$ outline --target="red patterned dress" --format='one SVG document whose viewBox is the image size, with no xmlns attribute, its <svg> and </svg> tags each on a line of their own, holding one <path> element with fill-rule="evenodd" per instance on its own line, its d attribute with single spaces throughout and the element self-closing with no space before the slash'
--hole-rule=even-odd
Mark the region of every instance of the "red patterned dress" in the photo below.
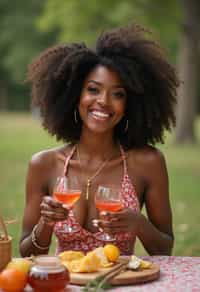
<svg viewBox="0 0 200 292">
<path fill-rule="evenodd" d="M 92 250 L 97 247 L 103 246 L 108 243 L 100 240 L 95 236 L 100 232 L 92 233 L 85 229 L 77 222 L 72 210 L 71 210 L 67 219 L 64 221 L 56 223 L 54 228 L 54 232 L 57 238 L 57 247 L 56 254 L 57 254 L 65 250 L 69 250 L 82 251 L 85 253 Z M 140 212 L 140 207 L 138 199 L 136 193 L 135 189 L 128 174 L 127 168 L 126 157 L 123 149 L 120 145 L 121 156 L 122 154 L 124 172 L 121 184 L 121 192 L 124 206 L 130 208 L 135 212 Z M 122 255 L 129 255 L 133 253 L 134 249 L 135 239 L 135 235 L 131 232 L 119 232 L 114 234 L 115 240 L 114 244 L 118 246 L 120 250 Z M 76 147 L 75 145 L 66 160 L 64 170 L 64 174 L 67 174 L 68 165 L 71 158 L 75 151 Z M 66 225 L 79 227 L 77 232 L 67 233 L 64 230 Z"/>
</svg>

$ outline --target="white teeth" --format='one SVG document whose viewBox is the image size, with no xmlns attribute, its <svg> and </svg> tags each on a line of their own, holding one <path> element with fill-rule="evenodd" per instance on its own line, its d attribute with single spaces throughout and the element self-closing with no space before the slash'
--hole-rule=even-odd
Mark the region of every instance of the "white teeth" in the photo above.
<svg viewBox="0 0 200 292">
<path fill-rule="evenodd" d="M 105 118 L 109 117 L 109 114 L 103 113 L 104 112 L 94 111 L 93 110 L 92 114 L 97 117 Z"/>
</svg>

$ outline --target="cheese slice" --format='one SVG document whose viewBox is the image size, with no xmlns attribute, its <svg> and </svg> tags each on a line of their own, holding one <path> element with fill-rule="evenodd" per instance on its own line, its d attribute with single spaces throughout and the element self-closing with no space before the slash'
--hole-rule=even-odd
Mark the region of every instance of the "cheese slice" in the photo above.
<svg viewBox="0 0 200 292">
<path fill-rule="evenodd" d="M 148 261 L 143 260 L 139 258 L 134 255 L 132 255 L 128 264 L 128 268 L 131 269 L 135 270 L 139 268 L 143 269 L 147 269 L 151 267 L 152 263 Z"/>
</svg>

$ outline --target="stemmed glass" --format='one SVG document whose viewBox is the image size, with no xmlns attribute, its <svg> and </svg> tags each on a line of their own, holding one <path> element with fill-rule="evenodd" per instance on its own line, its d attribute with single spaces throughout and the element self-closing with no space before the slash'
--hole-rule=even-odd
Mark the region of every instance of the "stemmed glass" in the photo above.
<svg viewBox="0 0 200 292">
<path fill-rule="evenodd" d="M 62 203 L 70 210 L 74 208 L 75 203 L 79 200 L 81 195 L 81 191 L 78 185 L 77 179 L 74 177 L 69 179 L 68 177 L 64 176 L 59 176 L 58 178 L 57 176 L 53 189 L 53 198 Z M 74 226 L 73 227 L 66 225 L 65 226 L 65 231 L 70 233 L 75 232 L 78 230 L 78 227 Z"/>
<path fill-rule="evenodd" d="M 117 212 L 123 209 L 123 205 L 122 198 L 120 191 L 115 187 L 109 186 L 102 186 L 100 185 L 97 190 L 96 194 L 95 195 L 95 203 L 96 207 L 100 213 L 100 217 L 103 212 Z M 99 240 L 106 241 L 113 241 L 116 239 L 108 233 L 102 231 L 102 232 L 96 235 Z"/>
</svg>

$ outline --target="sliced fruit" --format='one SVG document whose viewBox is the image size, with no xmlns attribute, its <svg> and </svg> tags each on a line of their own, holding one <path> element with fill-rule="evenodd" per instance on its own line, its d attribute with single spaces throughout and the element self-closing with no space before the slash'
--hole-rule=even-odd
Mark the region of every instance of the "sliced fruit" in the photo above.
<svg viewBox="0 0 200 292">
<path fill-rule="evenodd" d="M 79 272 L 80 263 L 81 259 L 73 259 L 75 260 L 67 261 L 62 261 L 62 263 L 69 271 L 70 272 Z"/>
<path fill-rule="evenodd" d="M 99 247 L 99 248 L 94 249 L 92 252 L 96 254 L 97 258 L 98 256 L 100 260 L 101 267 L 109 267 L 113 265 L 113 262 L 109 262 L 106 255 L 103 247 Z"/>
<path fill-rule="evenodd" d="M 8 263 L 6 268 L 14 268 L 18 269 L 27 274 L 31 266 L 32 266 L 32 262 L 30 260 L 23 258 L 14 258 Z"/>
<path fill-rule="evenodd" d="M 140 268 L 147 269 L 151 267 L 152 265 L 152 263 L 148 261 L 144 260 L 141 260 L 140 264 Z"/>
<path fill-rule="evenodd" d="M 81 273 L 88 272 L 93 272 L 98 271 L 98 270 L 101 266 L 100 259 L 92 252 L 88 252 L 87 255 L 79 259 L 74 260 L 70 261 L 63 261 L 63 262 L 69 270 L 71 272 L 77 272 Z"/>
<path fill-rule="evenodd" d="M 69 261 L 79 259 L 83 257 L 84 257 L 84 253 L 80 251 L 74 251 L 68 250 L 70 251 L 65 251 L 61 253 L 58 255 L 61 260 L 64 261 Z"/>
<path fill-rule="evenodd" d="M 120 255 L 120 251 L 118 247 L 116 245 L 112 244 L 108 244 L 103 247 L 104 251 L 105 254 L 108 260 L 108 261 L 113 262 L 117 261 L 117 259 L 118 259 Z"/>
</svg>

